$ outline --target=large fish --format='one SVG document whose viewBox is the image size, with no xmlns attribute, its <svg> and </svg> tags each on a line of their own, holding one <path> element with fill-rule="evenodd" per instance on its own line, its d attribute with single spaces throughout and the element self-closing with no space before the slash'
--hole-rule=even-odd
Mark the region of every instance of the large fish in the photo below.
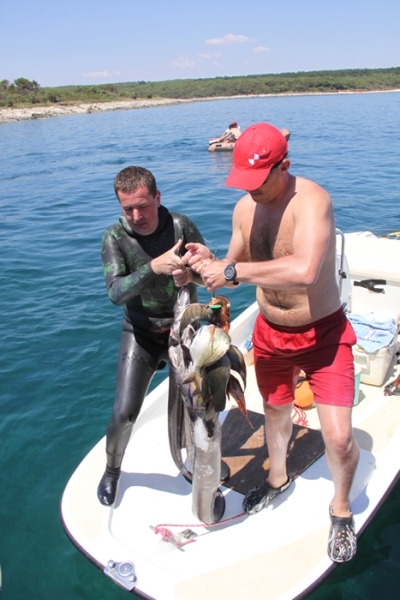
<svg viewBox="0 0 400 600">
<path fill-rule="evenodd" d="M 180 336 L 179 329 L 181 317 L 183 312 L 190 302 L 190 293 L 184 286 L 180 291 L 174 307 L 174 321 L 170 330 L 169 345 L 169 356 L 171 365 L 169 377 L 168 416 L 168 432 L 170 451 L 175 464 L 183 476 L 190 482 L 192 482 L 192 474 L 186 467 L 184 463 L 181 450 L 187 446 L 186 436 L 185 417 L 185 399 L 189 387 L 181 384 L 187 373 L 186 362 L 184 356 L 184 348 L 180 343 Z"/>
<path fill-rule="evenodd" d="M 169 409 L 169 431 L 171 452 L 176 465 L 185 478 L 192 481 L 192 508 L 194 515 L 207 524 L 220 521 L 225 511 L 225 499 L 219 487 L 221 476 L 221 428 L 218 413 L 225 408 L 228 393 L 238 399 L 241 410 L 245 409 L 243 391 L 238 380 L 231 373 L 231 368 L 237 372 L 245 385 L 246 381 L 246 367 L 243 357 L 238 349 L 232 346 L 229 334 L 230 304 L 224 296 L 214 297 L 207 305 L 190 304 L 189 294 L 183 287 L 179 292 L 174 311 L 174 322 L 171 329 L 169 352 L 171 367 Z M 184 465 L 181 450 L 185 445 L 189 468 Z"/>
<path fill-rule="evenodd" d="M 230 336 L 221 328 L 212 324 L 201 326 L 194 335 L 189 350 L 192 361 L 192 368 L 190 372 L 183 381 L 183 383 L 194 383 L 194 389 L 192 393 L 195 394 L 202 391 L 202 380 L 204 376 L 204 369 L 212 365 L 220 359 L 228 350 L 231 344 Z"/>
</svg>

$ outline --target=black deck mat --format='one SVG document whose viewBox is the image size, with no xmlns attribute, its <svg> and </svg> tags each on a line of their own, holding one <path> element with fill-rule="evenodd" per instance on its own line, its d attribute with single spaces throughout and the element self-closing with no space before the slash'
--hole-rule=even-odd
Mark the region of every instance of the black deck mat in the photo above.
<svg viewBox="0 0 400 600">
<path fill-rule="evenodd" d="M 268 476 L 269 468 L 269 459 L 264 434 L 264 414 L 248 411 L 249 418 L 255 429 L 252 429 L 239 409 L 235 408 L 229 411 L 222 427 L 222 457 L 230 467 L 231 477 L 224 485 L 244 494 Z M 323 454 L 325 449 L 322 436 L 320 431 L 297 425 L 293 425 L 293 433 L 289 445 L 287 460 L 288 475 L 293 478 L 303 472 Z"/>
</svg>

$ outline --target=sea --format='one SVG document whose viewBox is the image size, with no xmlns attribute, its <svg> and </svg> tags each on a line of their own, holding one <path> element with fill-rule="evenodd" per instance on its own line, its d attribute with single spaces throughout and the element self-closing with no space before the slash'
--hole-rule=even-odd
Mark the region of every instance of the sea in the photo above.
<svg viewBox="0 0 400 600">
<path fill-rule="evenodd" d="M 318 181 L 332 196 L 337 227 L 346 232 L 367 230 L 381 236 L 400 229 L 400 92 L 217 99 L 148 109 L 113 111 L 0 124 L 0 201 L 1 205 L 0 284 L 0 561 L 2 572 L 2 598 L 9 600 L 123 600 L 128 594 L 107 578 L 76 549 L 65 534 L 60 518 L 60 500 L 70 475 L 93 446 L 103 437 L 112 409 L 122 313 L 107 297 L 101 266 L 100 243 L 103 231 L 119 218 L 119 206 L 113 191 L 113 178 L 124 167 L 137 164 L 153 171 L 165 205 L 171 210 L 184 212 L 193 219 L 218 257 L 225 256 L 230 239 L 232 209 L 242 193 L 223 185 L 232 164 L 232 153 L 208 153 L 208 139 L 221 134 L 233 119 L 243 128 L 262 120 L 291 131 L 289 146 L 292 173 Z M 390 600 L 400 598 L 400 483 L 395 485 L 376 517 L 361 538 L 356 559 L 339 567 L 309 598 L 313 600 Z M 255 300 L 255 287 L 243 285 L 229 293 L 234 317 Z M 168 375 L 166 369 L 156 374 L 152 388 Z M 206 301 L 210 296 L 203 291 L 200 299 Z"/>
</svg>

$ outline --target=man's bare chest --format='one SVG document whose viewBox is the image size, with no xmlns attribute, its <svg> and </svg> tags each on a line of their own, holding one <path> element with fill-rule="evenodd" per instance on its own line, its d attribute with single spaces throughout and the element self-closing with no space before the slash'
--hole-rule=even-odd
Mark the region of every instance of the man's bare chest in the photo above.
<svg viewBox="0 0 400 600">
<path fill-rule="evenodd" d="M 286 213 L 271 214 L 260 214 L 255 211 L 253 220 L 246 226 L 247 230 L 247 243 L 250 261 L 255 262 L 275 259 L 293 254 L 293 239 L 294 227 L 293 220 L 290 215 Z"/>
</svg>

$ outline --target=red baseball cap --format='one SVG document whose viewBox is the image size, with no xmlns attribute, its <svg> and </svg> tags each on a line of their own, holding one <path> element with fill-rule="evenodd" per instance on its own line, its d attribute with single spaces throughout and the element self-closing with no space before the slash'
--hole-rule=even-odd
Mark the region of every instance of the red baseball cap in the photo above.
<svg viewBox="0 0 400 600">
<path fill-rule="evenodd" d="M 247 128 L 236 141 L 233 153 L 233 165 L 226 181 L 227 186 L 246 190 L 250 191 L 259 188 L 264 182 L 268 176 L 273 166 L 283 158 L 288 151 L 288 147 L 287 140 L 279 130 L 273 126 L 267 123 L 258 123 Z"/>
</svg>

